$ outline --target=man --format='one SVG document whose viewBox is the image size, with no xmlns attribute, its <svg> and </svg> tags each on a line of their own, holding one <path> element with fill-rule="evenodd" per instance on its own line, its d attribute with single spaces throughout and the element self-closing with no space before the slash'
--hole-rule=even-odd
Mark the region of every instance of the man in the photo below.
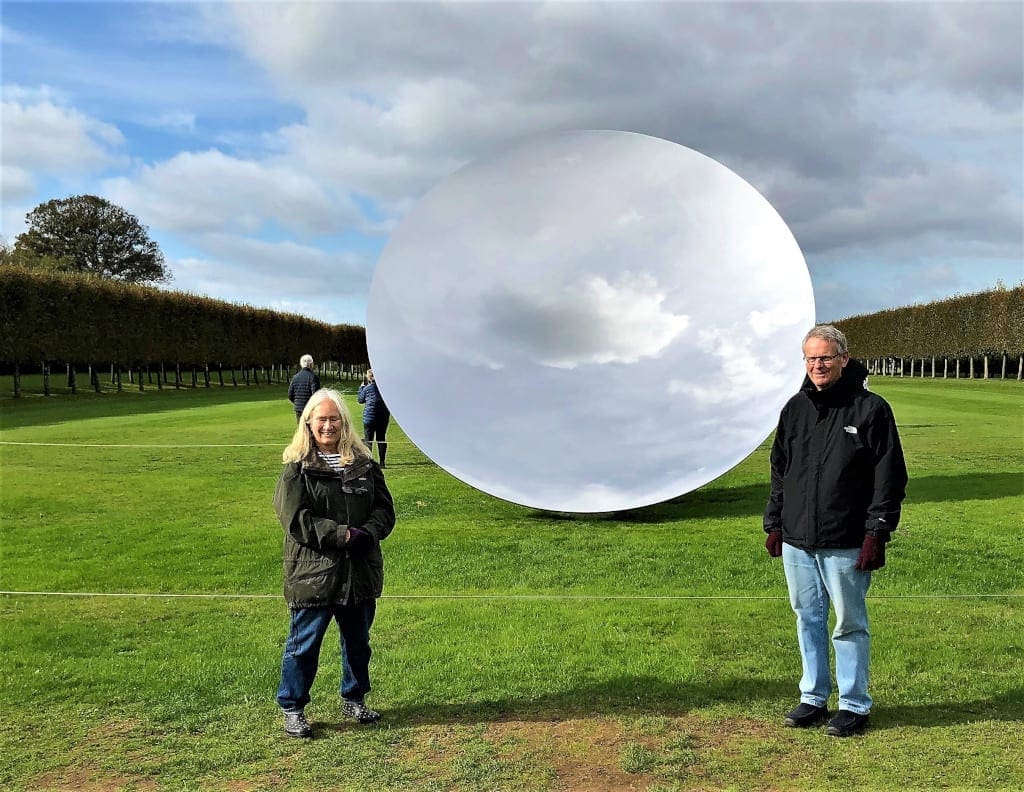
<svg viewBox="0 0 1024 792">
<path fill-rule="evenodd" d="M 889 404 L 865 388 L 866 368 L 849 357 L 846 337 L 837 328 L 823 324 L 810 330 L 802 343 L 807 375 L 801 389 L 783 408 L 771 452 L 771 491 L 764 518 L 767 552 L 774 557 L 782 556 L 791 605 L 795 613 L 803 669 L 800 704 L 785 717 L 787 727 L 811 727 L 829 718 L 827 705 L 832 689 L 829 667 L 828 622 L 830 602 L 837 615 L 831 641 L 835 652 L 838 711 L 828 724 L 827 734 L 842 738 L 865 730 L 873 699 L 868 695 L 869 638 L 866 598 L 872 571 L 885 565 L 885 545 L 898 523 L 908 477 L 898 432 Z"/>
<path fill-rule="evenodd" d="M 314 361 L 311 355 L 307 354 L 300 358 L 300 369 L 289 383 L 288 398 L 292 403 L 297 423 L 303 410 L 313 393 L 321 389 L 321 384 L 317 375 L 313 370 Z"/>
</svg>

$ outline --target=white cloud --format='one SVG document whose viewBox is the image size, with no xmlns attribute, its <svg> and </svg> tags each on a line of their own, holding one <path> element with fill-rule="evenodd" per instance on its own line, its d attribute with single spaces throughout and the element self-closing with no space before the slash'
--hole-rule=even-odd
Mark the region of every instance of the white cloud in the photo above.
<svg viewBox="0 0 1024 792">
<path fill-rule="evenodd" d="M 784 359 L 785 350 L 768 347 L 771 351 L 768 355 L 758 353 L 756 346 L 744 328 L 740 327 L 725 328 L 710 326 L 699 331 L 697 341 L 698 345 L 718 367 L 717 377 L 670 379 L 666 391 L 671 395 L 686 395 L 702 406 L 709 407 L 721 404 L 724 399 L 735 402 L 758 398 L 762 393 L 782 391 L 790 380 L 793 366 Z M 797 356 L 799 350 L 794 350 L 792 355 Z"/>
<path fill-rule="evenodd" d="M 23 188 L 35 182 L 37 177 L 44 174 L 61 176 L 99 171 L 121 161 L 121 155 L 116 151 L 124 144 L 124 137 L 117 127 L 90 117 L 72 108 L 56 103 L 48 90 L 33 91 L 13 86 L 4 90 L 5 97 L 0 114 L 2 120 L 3 162 L 5 168 L 15 168 L 15 184 Z M 19 178 L 17 171 L 23 172 Z M 26 178 L 25 173 L 33 174 Z"/>
<path fill-rule="evenodd" d="M 142 166 L 132 177 L 120 177 L 103 182 L 103 190 L 112 200 L 130 208 L 148 223 L 166 230 L 195 233 L 212 231 L 239 230 L 254 234 L 270 221 L 298 233 L 323 233 L 342 230 L 359 222 L 359 214 L 348 197 L 329 193 L 313 176 L 286 166 L 235 158 L 216 150 L 195 153 L 185 152 L 159 164 Z"/>
<path fill-rule="evenodd" d="M 613 283 L 600 276 L 588 276 L 579 284 L 548 289 L 539 293 L 494 293 L 485 295 L 481 302 L 479 338 L 484 346 L 474 352 L 491 367 L 502 367 L 523 359 L 558 368 L 568 369 L 587 364 L 630 363 L 657 356 L 683 333 L 690 321 L 688 316 L 672 313 L 664 308 L 666 296 L 651 276 L 627 274 Z"/>
</svg>

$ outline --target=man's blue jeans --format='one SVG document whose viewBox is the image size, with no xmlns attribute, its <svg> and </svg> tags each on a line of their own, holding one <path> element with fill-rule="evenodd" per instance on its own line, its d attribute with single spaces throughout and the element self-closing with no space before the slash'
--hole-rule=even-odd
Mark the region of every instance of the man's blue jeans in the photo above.
<svg viewBox="0 0 1024 792">
<path fill-rule="evenodd" d="M 836 611 L 836 623 L 831 637 L 836 659 L 836 680 L 839 693 L 839 708 L 866 715 L 871 709 L 872 699 L 868 693 L 870 640 L 866 604 L 866 596 L 872 573 L 854 569 L 860 548 L 806 551 L 784 543 L 783 560 L 791 606 L 797 617 L 798 640 L 804 671 L 800 682 L 801 702 L 825 707 L 831 693 L 828 624 L 830 601 Z"/>
<path fill-rule="evenodd" d="M 361 604 L 295 609 L 291 610 L 291 626 L 283 654 L 281 680 L 276 700 L 285 712 L 301 712 L 310 700 L 309 694 L 317 672 L 321 644 L 333 618 L 337 621 L 340 633 L 342 667 L 341 696 L 347 700 L 361 701 L 370 690 L 369 665 L 371 654 L 369 639 L 370 628 L 374 619 L 376 602 L 372 600 Z"/>
</svg>

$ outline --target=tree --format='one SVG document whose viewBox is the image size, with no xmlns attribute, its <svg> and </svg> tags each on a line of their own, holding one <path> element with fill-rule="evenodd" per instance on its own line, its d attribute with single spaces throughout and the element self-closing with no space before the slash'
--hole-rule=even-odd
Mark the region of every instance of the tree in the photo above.
<svg viewBox="0 0 1024 792">
<path fill-rule="evenodd" d="M 150 239 L 147 228 L 134 216 L 119 206 L 97 196 L 81 195 L 62 199 L 55 199 L 39 205 L 26 216 L 30 228 L 16 238 L 11 261 L 31 268 L 86 273 L 105 278 L 144 284 L 170 281 L 171 277 L 157 243 Z"/>
</svg>

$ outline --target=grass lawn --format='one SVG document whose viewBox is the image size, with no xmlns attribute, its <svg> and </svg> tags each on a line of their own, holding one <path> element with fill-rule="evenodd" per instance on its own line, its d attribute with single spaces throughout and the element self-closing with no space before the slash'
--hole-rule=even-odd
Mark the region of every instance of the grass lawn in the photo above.
<svg viewBox="0 0 1024 792">
<path fill-rule="evenodd" d="M 385 548 L 387 581 L 373 632 L 373 704 L 386 718 L 374 727 L 355 727 L 339 715 L 337 641 L 327 640 L 308 713 L 318 733 L 312 742 L 284 737 L 273 700 L 288 617 L 280 592 L 280 532 L 270 504 L 282 449 L 295 425 L 281 386 L 139 391 L 0 399 L 0 591 L 159 596 L 0 595 L 0 658 L 3 662 L 0 789 L 378 789 L 382 790 L 996 789 L 1024 789 L 1024 388 L 1017 382 L 941 381 L 874 377 L 872 386 L 891 402 L 900 425 L 912 478 L 902 524 L 871 590 L 873 727 L 862 737 L 842 741 L 782 727 L 781 716 L 796 702 L 799 659 L 781 565 L 764 553 L 760 517 L 767 493 L 767 443 L 721 479 L 669 503 L 612 515 L 562 516 L 498 501 L 456 481 L 431 463 L 394 426 L 387 473 L 400 520 Z M 357 416 L 353 382 L 342 382 Z"/>
</svg>

